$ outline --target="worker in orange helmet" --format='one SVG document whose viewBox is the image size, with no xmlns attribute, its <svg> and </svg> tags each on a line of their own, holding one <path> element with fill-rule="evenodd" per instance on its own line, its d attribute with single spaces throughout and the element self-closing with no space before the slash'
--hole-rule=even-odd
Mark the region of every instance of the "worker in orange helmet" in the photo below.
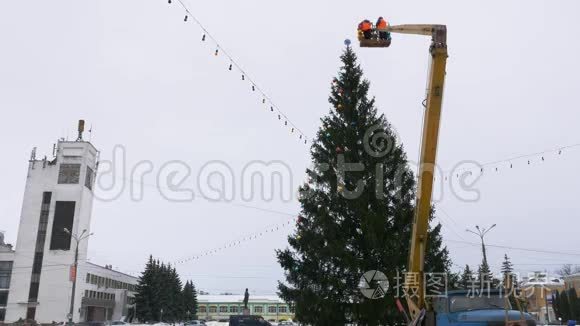
<svg viewBox="0 0 580 326">
<path fill-rule="evenodd" d="M 365 39 L 371 39 L 372 35 L 372 28 L 373 30 L 372 23 L 368 20 L 364 20 L 359 24 L 358 28 L 363 34 Z"/>
<path fill-rule="evenodd" d="M 388 23 L 387 22 L 383 17 L 379 17 L 376 24 L 376 28 L 379 29 L 384 29 L 388 27 Z M 378 32 L 379 36 L 379 39 L 383 40 L 387 40 L 390 39 L 390 33 L 385 31 L 380 31 Z"/>
</svg>

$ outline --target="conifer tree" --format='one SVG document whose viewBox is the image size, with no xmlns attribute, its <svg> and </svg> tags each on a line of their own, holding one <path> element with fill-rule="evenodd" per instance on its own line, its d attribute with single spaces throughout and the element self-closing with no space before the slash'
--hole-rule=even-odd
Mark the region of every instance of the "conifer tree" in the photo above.
<svg viewBox="0 0 580 326">
<path fill-rule="evenodd" d="M 572 315 L 571 313 L 570 304 L 568 296 L 568 292 L 564 289 L 560 294 L 560 306 L 561 316 L 563 321 L 571 320 Z"/>
<path fill-rule="evenodd" d="M 195 287 L 191 281 L 187 281 L 183 288 L 182 295 L 183 307 L 185 314 L 185 318 L 196 318 L 197 312 L 197 295 Z"/>
<path fill-rule="evenodd" d="M 572 288 L 571 288 L 569 290 L 568 288 L 568 293 L 569 315 L 569 319 L 574 320 L 580 320 L 580 300 L 578 300 L 578 295 L 577 297 L 576 289 Z"/>
<path fill-rule="evenodd" d="M 154 314 L 155 308 L 159 305 L 158 298 L 157 288 L 155 279 L 157 275 L 157 262 L 153 260 L 151 255 L 144 271 L 139 279 L 136 289 L 135 301 L 136 303 L 136 314 L 138 319 L 143 322 L 156 321 L 158 320 L 156 315 Z"/>
<path fill-rule="evenodd" d="M 503 277 L 503 282 L 506 288 L 510 289 L 511 288 L 515 286 L 514 281 L 515 276 L 513 273 L 513 265 L 510 260 L 506 253 L 504 256 L 504 261 L 502 262 L 502 266 L 501 270 Z"/>
<path fill-rule="evenodd" d="M 409 167 L 404 148 L 384 115 L 377 112 L 374 99 L 368 97 L 369 83 L 364 77 L 352 47 L 347 47 L 341 57 L 342 66 L 332 85 L 329 100 L 332 107 L 329 113 L 321 119 L 321 126 L 311 148 L 311 156 L 315 167 L 306 170 L 308 181 L 299 189 L 302 211 L 297 220 L 297 231 L 288 238 L 289 248 L 277 252 L 278 259 L 286 274 L 286 282 L 279 282 L 279 292 L 282 298 L 293 305 L 297 320 L 312 325 L 343 325 L 349 323 L 364 325 L 390 324 L 401 320 L 402 316 L 396 311 L 393 291 L 379 299 L 371 300 L 362 295 L 359 286 L 362 274 L 374 270 L 383 272 L 394 286 L 398 275 L 406 269 L 415 201 L 415 179 Z M 426 268 L 438 272 L 448 272 L 450 262 L 446 248 L 442 248 L 439 225 L 430 229 L 431 235 L 427 244 Z"/>
<path fill-rule="evenodd" d="M 492 286 L 493 278 L 493 274 L 492 274 L 489 266 L 487 260 L 483 259 L 481 265 L 479 265 L 478 272 L 478 279 L 480 283 L 482 289 L 487 289 L 487 288 Z"/>
<path fill-rule="evenodd" d="M 463 289 L 471 289 L 473 284 L 473 272 L 470 268 L 470 266 L 466 264 L 465 268 L 462 274 L 460 283 Z"/>
<path fill-rule="evenodd" d="M 184 320 L 187 316 L 187 308 L 185 304 L 184 293 L 187 293 L 187 298 L 193 297 L 193 300 L 188 299 L 188 304 L 193 307 L 197 307 L 197 301 L 194 288 L 191 282 L 186 291 L 175 268 L 155 260 L 151 255 L 145 268 L 138 282 L 135 298 L 137 318 L 142 322 L 155 322 L 159 321 L 176 322 Z"/>
</svg>

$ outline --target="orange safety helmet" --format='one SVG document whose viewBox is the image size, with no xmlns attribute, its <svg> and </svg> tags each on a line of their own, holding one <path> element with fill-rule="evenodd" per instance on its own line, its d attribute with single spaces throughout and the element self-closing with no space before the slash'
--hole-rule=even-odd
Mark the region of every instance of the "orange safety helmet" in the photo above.
<svg viewBox="0 0 580 326">
<path fill-rule="evenodd" d="M 376 27 L 380 29 L 386 28 L 388 27 L 388 23 L 387 22 L 383 17 L 379 17 L 377 22 Z"/>
<path fill-rule="evenodd" d="M 359 30 L 363 31 L 368 31 L 372 29 L 372 25 L 370 21 L 368 20 L 363 20 L 359 25 Z"/>
</svg>

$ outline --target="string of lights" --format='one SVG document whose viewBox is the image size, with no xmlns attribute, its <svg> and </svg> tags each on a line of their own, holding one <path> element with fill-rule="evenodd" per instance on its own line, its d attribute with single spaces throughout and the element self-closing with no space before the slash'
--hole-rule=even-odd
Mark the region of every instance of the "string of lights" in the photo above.
<svg viewBox="0 0 580 326">
<path fill-rule="evenodd" d="M 576 143 L 570 145 L 562 146 L 542 151 L 529 153 L 510 157 L 503 159 L 487 162 L 482 164 L 478 164 L 478 166 L 473 168 L 465 168 L 453 171 L 449 170 L 442 172 L 446 181 L 449 177 L 454 177 L 458 178 L 466 174 L 473 175 L 474 172 L 483 175 L 488 170 L 496 172 L 500 172 L 500 169 L 508 168 L 513 169 L 517 164 L 521 162 L 521 165 L 531 165 L 536 162 L 545 162 L 549 154 L 560 156 L 566 151 L 580 147 L 580 143 Z"/>
<path fill-rule="evenodd" d="M 227 70 L 232 71 L 236 70 L 243 81 L 246 81 L 250 84 L 252 93 L 258 93 L 261 97 L 261 103 L 267 107 L 271 113 L 277 116 L 277 120 L 283 122 L 283 126 L 290 130 L 290 133 L 297 135 L 298 140 L 306 144 L 308 143 L 308 139 L 303 131 L 295 125 L 281 109 L 276 105 L 272 99 L 241 66 L 228 52 L 192 13 L 183 0 L 177 0 L 185 12 L 183 20 L 186 23 L 192 20 L 201 29 L 202 33 L 201 41 L 205 43 L 212 42 L 215 48 L 214 54 L 216 57 L 221 55 L 227 58 L 229 62 Z M 172 4 L 173 0 L 168 0 L 168 4 Z"/>
<path fill-rule="evenodd" d="M 286 221 L 268 227 L 260 232 L 256 232 L 233 241 L 227 243 L 219 247 L 205 251 L 196 255 L 191 256 L 187 258 L 181 259 L 175 262 L 175 265 L 184 263 L 200 259 L 204 257 L 213 255 L 223 250 L 239 246 L 243 243 L 250 241 L 255 240 L 264 236 L 269 233 L 275 232 L 290 225 L 297 218 L 293 216 L 292 218 Z"/>
</svg>

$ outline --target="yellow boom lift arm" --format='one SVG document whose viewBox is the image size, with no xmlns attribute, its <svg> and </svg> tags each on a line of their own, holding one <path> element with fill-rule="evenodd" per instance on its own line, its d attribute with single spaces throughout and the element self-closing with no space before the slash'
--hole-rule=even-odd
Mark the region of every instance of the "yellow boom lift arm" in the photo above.
<svg viewBox="0 0 580 326">
<path fill-rule="evenodd" d="M 430 65 L 426 98 L 424 102 L 425 109 L 424 114 L 417 191 L 416 206 L 412 229 L 412 234 L 407 272 L 411 274 L 418 281 L 411 285 L 406 283 L 407 301 L 411 317 L 414 320 L 425 307 L 425 280 L 424 265 L 428 232 L 437 148 L 445 77 L 446 61 L 448 56 L 446 38 L 447 34 L 446 25 L 396 25 L 381 29 L 377 29 L 378 32 L 385 32 L 431 36 L 432 40 L 430 47 Z M 366 46 L 361 39 L 361 46 Z M 368 42 L 373 40 L 363 40 Z"/>
</svg>

